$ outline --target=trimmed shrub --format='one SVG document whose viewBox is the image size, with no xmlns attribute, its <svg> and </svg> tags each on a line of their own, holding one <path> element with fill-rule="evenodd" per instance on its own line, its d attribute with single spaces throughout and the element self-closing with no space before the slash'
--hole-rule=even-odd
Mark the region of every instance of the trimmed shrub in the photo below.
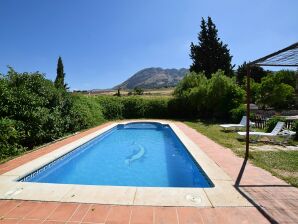
<svg viewBox="0 0 298 224">
<path fill-rule="evenodd" d="M 122 97 L 104 96 L 99 96 L 95 97 L 96 100 L 100 105 L 102 109 L 102 112 L 105 118 L 109 120 L 118 119 L 122 119 L 123 117 L 123 108 Z"/>
</svg>

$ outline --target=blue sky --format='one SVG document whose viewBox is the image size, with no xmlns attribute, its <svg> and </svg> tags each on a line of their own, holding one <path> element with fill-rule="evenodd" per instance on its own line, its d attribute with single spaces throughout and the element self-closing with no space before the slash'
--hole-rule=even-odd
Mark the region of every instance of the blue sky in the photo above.
<svg viewBox="0 0 298 224">
<path fill-rule="evenodd" d="M 189 46 L 192 41 L 197 43 L 197 35 L 202 17 L 211 16 L 219 31 L 219 37 L 227 44 L 233 56 L 233 63 L 237 65 L 246 60 L 253 60 L 298 41 L 298 0 L 252 0 L 248 1 L 240 0 L 212 0 L 208 1 L 196 0 L 42 0 L 0 0 L 0 73 L 6 73 L 8 64 L 20 72 L 29 71 L 39 71 L 45 73 L 47 78 L 54 79 L 56 75 L 56 67 L 58 56 L 62 56 L 66 74 L 66 81 L 72 89 L 82 89 L 109 88 L 123 81 L 139 70 L 148 67 L 179 68 L 184 67 L 188 68 L 191 63 L 189 56 Z"/>
</svg>

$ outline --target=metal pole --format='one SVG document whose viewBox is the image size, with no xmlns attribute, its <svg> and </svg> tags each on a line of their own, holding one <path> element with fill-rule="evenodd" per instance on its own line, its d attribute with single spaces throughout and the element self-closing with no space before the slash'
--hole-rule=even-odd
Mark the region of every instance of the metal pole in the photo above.
<svg viewBox="0 0 298 224">
<path fill-rule="evenodd" d="M 246 147 L 245 158 L 241 167 L 240 171 L 238 175 L 235 184 L 237 190 L 240 185 L 240 182 L 242 178 L 246 165 L 248 160 L 249 154 L 249 138 L 250 120 L 250 81 L 250 67 L 251 66 L 247 65 L 247 76 L 246 83 L 246 104 L 247 102 L 246 115 L 247 118 L 246 123 Z"/>
<path fill-rule="evenodd" d="M 248 64 L 247 71 L 247 79 L 246 92 L 247 96 L 246 103 L 247 103 L 246 114 L 247 118 L 246 123 L 246 146 L 245 159 L 248 159 L 249 155 L 249 140 L 250 122 L 250 100 L 251 96 L 250 85 L 250 67 Z"/>
</svg>

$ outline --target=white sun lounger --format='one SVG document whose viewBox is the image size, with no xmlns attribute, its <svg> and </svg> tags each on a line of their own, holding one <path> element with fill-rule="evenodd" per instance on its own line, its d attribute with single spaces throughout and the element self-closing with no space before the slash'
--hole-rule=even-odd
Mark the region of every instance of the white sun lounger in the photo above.
<svg viewBox="0 0 298 224">
<path fill-rule="evenodd" d="M 296 132 L 289 130 L 285 130 L 281 131 L 278 135 L 284 137 L 284 139 L 283 143 L 285 143 L 292 137 L 296 135 Z"/>
<path fill-rule="evenodd" d="M 226 130 L 227 129 L 233 129 L 238 130 L 236 129 L 244 128 L 246 125 L 246 116 L 243 116 L 239 124 L 221 124 L 220 126 Z M 254 122 L 250 122 L 250 125 L 254 125 Z"/>
<path fill-rule="evenodd" d="M 279 136 L 284 137 L 284 139 L 283 143 L 285 143 L 289 138 L 295 134 L 296 133 L 288 130 L 286 130 L 282 131 L 285 124 L 285 122 L 278 122 L 274 128 L 270 133 L 262 132 L 249 132 L 250 137 L 251 136 L 255 136 L 256 137 L 255 141 L 259 141 L 257 140 L 261 137 L 267 137 L 270 139 L 276 140 L 274 139 Z M 246 132 L 238 132 L 239 135 L 244 137 L 246 136 Z"/>
</svg>

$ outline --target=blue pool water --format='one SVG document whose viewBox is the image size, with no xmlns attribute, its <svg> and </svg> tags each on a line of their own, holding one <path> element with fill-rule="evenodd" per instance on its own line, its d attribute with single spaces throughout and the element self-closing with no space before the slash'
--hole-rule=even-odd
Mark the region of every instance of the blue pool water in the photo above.
<svg viewBox="0 0 298 224">
<path fill-rule="evenodd" d="M 31 182 L 96 185 L 133 186 L 160 187 L 212 187 L 213 185 L 199 165 L 195 163 L 193 159 L 179 139 L 169 126 L 158 123 L 131 123 L 124 125 L 119 125 L 102 134 L 90 141 L 20 180 L 20 181 Z"/>
</svg>

